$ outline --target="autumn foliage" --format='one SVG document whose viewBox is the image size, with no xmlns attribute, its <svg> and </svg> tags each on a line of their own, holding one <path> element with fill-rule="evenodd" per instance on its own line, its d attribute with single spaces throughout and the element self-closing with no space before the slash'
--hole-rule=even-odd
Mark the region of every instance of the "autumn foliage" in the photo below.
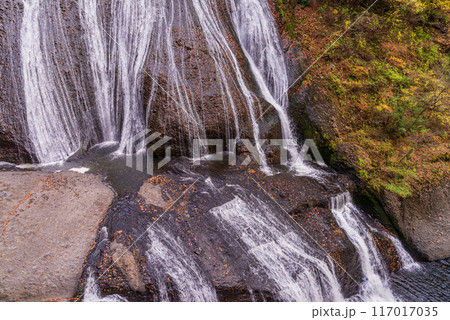
<svg viewBox="0 0 450 320">
<path fill-rule="evenodd" d="M 403 196 L 407 196 L 448 176 L 450 154 L 448 129 L 450 125 L 449 103 L 450 99 L 450 55 L 449 22 L 450 2 L 441 0 L 379 0 L 365 14 L 361 15 L 374 1 L 310 1 L 306 7 L 296 1 L 278 1 L 278 7 L 282 9 L 283 22 L 286 34 L 297 43 L 312 62 L 332 45 L 305 77 L 304 84 L 319 87 L 331 107 L 335 109 L 337 128 L 333 135 L 326 136 L 331 145 L 336 149 L 341 145 L 352 145 L 351 165 L 372 189 L 378 190 L 387 189 Z"/>
</svg>

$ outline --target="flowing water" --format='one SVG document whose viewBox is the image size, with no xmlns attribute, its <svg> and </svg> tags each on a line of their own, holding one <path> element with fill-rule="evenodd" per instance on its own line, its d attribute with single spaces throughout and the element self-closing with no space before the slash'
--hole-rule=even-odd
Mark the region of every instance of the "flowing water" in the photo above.
<svg viewBox="0 0 450 320">
<path fill-rule="evenodd" d="M 315 257 L 317 250 L 312 249 L 307 243 L 283 217 L 279 217 L 279 212 L 274 213 L 265 203 L 254 197 L 244 200 L 236 196 L 233 200 L 211 210 L 212 214 L 218 219 L 221 232 L 228 233 L 229 237 L 235 239 L 242 248 L 246 252 L 254 259 L 254 272 L 257 276 L 269 278 L 273 283 L 272 287 L 278 299 L 284 301 L 343 301 L 344 297 L 340 291 L 340 286 L 333 269 L 324 261 Z"/>
<path fill-rule="evenodd" d="M 63 160 L 83 146 L 84 140 L 96 143 L 104 141 L 120 141 L 119 151 L 123 151 L 128 140 L 143 129 L 151 120 L 152 109 L 157 102 L 157 89 L 162 89 L 178 108 L 181 117 L 189 122 L 191 138 L 207 138 L 203 121 L 197 111 L 183 64 L 178 61 L 176 48 L 174 44 L 175 20 L 181 20 L 187 30 L 186 34 L 192 37 L 200 26 L 208 53 L 214 64 L 216 79 L 222 93 L 222 102 L 227 113 L 226 137 L 239 139 L 241 130 L 237 106 L 241 101 L 246 107 L 262 169 L 269 172 L 260 140 L 259 118 L 268 110 L 261 110 L 261 105 L 244 76 L 239 59 L 229 43 L 224 24 L 214 1 L 170 1 L 166 3 L 154 0 L 124 1 L 114 0 L 104 8 L 94 0 L 80 0 L 78 12 L 89 62 L 91 78 L 87 80 L 94 86 L 95 100 L 81 120 L 77 110 L 77 103 L 88 104 L 86 92 L 80 84 L 76 86 L 80 101 L 71 101 L 70 91 L 58 63 L 54 61 L 52 41 L 61 35 L 52 33 L 53 20 L 62 20 L 61 11 L 44 0 L 26 0 L 22 26 L 22 60 L 25 86 L 27 118 L 35 153 L 41 163 Z M 263 98 L 275 108 L 280 119 L 285 147 L 289 150 L 293 164 L 307 173 L 295 145 L 295 138 L 287 112 L 288 101 L 287 97 L 288 81 L 285 65 L 272 15 L 265 1 L 245 1 L 229 2 L 233 24 L 238 36 L 241 46 Z M 87 131 L 85 118 L 93 118 L 98 124 L 100 133 L 83 138 L 81 132 Z M 141 94 L 145 77 L 151 77 L 150 95 L 147 102 L 143 101 Z M 157 77 L 164 70 L 167 74 L 169 83 L 162 88 Z M 66 47 L 60 54 L 65 61 L 71 61 L 74 57 Z M 230 123 L 234 123 L 235 136 L 231 136 Z M 49 11 L 53 16 L 47 17 Z"/>
<path fill-rule="evenodd" d="M 58 5 L 48 0 L 23 0 L 24 6 L 21 33 L 21 52 L 25 106 L 31 151 L 41 163 L 64 160 L 81 148 L 102 142 L 91 150 L 96 158 L 62 166 L 84 172 L 91 167 L 94 172 L 107 173 L 121 200 L 132 195 L 145 178 L 115 165 L 124 159 L 108 157 L 111 152 L 122 153 L 129 139 L 152 123 L 154 110 L 171 103 L 176 111 L 180 127 L 186 127 L 188 138 L 208 138 L 207 120 L 200 110 L 211 89 L 211 80 L 203 80 L 212 73 L 215 87 L 220 91 L 220 104 L 223 109 L 225 138 L 240 139 L 244 128 L 250 128 L 263 172 L 271 174 L 264 151 L 259 124 L 269 106 L 275 110 L 280 122 L 284 146 L 289 152 L 288 168 L 295 174 L 313 177 L 320 171 L 305 163 L 296 144 L 297 139 L 288 114 L 288 77 L 279 37 L 268 2 L 264 0 L 230 0 L 223 6 L 221 1 L 181 0 L 140 0 L 132 1 L 112 0 L 105 4 L 96 0 L 76 0 L 83 45 L 87 68 L 84 73 L 80 72 L 75 51 L 69 47 L 63 27 L 64 13 Z M 208 228 L 212 228 L 219 239 L 227 239 L 231 250 L 243 257 L 238 270 L 254 279 L 243 285 L 248 292 L 271 292 L 271 299 L 285 301 L 389 301 L 410 298 L 399 285 L 401 274 L 391 277 L 371 235 L 374 227 L 367 223 L 347 192 L 331 198 L 330 209 L 335 220 L 355 249 L 362 274 L 357 293 L 349 297 L 339 279 L 334 261 L 311 241 L 285 212 L 267 204 L 272 200 L 250 195 L 251 191 L 239 186 L 227 184 L 198 173 L 195 178 L 203 180 L 204 195 L 213 203 L 218 199 L 227 199 L 207 209 Z M 176 234 L 169 220 L 148 228 L 143 246 L 149 271 L 157 292 L 155 299 L 161 301 L 216 301 L 220 299 L 211 272 L 183 238 Z M 104 295 L 96 283 L 97 275 L 89 269 L 84 294 L 84 301 L 126 301 L 119 295 Z M 395 245 L 402 264 L 402 271 L 423 275 L 424 270 L 411 257 L 396 237 L 380 230 Z M 202 70 L 201 55 L 206 52 L 209 60 L 209 71 Z M 246 113 L 248 122 L 242 120 L 240 113 Z M 194 63 L 187 62 L 190 55 L 195 56 Z M 144 89 L 149 92 L 147 99 L 142 98 Z M 188 72 L 188 65 L 196 71 L 195 75 Z M 193 81 L 198 84 L 198 91 L 192 88 Z M 179 44 L 180 37 L 185 38 L 183 46 Z M 125 176 L 134 182 L 122 182 Z M 100 150 L 108 150 L 108 155 L 101 154 Z M 190 170 L 187 179 L 194 179 Z"/>
<path fill-rule="evenodd" d="M 360 284 L 360 299 L 364 301 L 386 301 L 395 300 L 394 296 L 389 287 L 388 280 L 388 273 L 377 250 L 374 240 L 365 224 L 358 216 L 358 209 L 352 204 L 350 194 L 347 192 L 332 198 L 331 209 L 339 225 L 346 233 L 355 247 L 359 255 L 364 278 L 363 283 Z"/>
<path fill-rule="evenodd" d="M 185 246 L 181 239 L 176 238 L 167 231 L 161 228 L 156 228 L 148 230 L 148 237 L 150 242 L 147 257 L 152 275 L 157 278 L 159 293 L 159 301 L 170 301 L 169 292 L 170 288 L 175 289 L 179 296 L 177 297 L 179 301 L 218 301 L 217 296 L 213 285 L 207 281 L 189 251 Z M 171 288 L 168 284 L 170 278 Z"/>
<path fill-rule="evenodd" d="M 293 132 L 291 122 L 287 112 L 289 102 L 287 94 L 289 85 L 286 66 L 279 41 L 279 36 L 275 26 L 271 12 L 266 1 L 252 0 L 241 0 L 237 1 L 230 1 L 229 4 L 232 15 L 234 27 L 238 35 L 244 53 L 249 62 L 252 72 L 264 99 L 268 101 L 277 112 L 280 120 L 282 130 L 283 146 L 290 153 L 291 159 L 291 165 L 298 173 L 305 174 L 312 173 L 313 170 L 305 165 L 297 149 L 296 138 Z"/>
<path fill-rule="evenodd" d="M 126 302 L 127 300 L 119 295 L 117 294 L 103 296 L 99 288 L 96 283 L 96 279 L 94 275 L 90 274 L 86 282 L 86 284 L 83 299 L 84 302 Z"/>
<path fill-rule="evenodd" d="M 88 275 L 84 291 L 83 300 L 85 302 L 123 302 L 128 301 L 119 295 L 115 294 L 109 295 L 104 296 L 101 292 L 100 288 L 97 284 L 97 279 L 92 271 L 88 269 Z M 105 246 L 107 242 L 108 234 L 107 228 L 103 227 L 100 231 L 99 240 L 98 246 Z"/>
<path fill-rule="evenodd" d="M 26 108 L 29 132 L 29 138 L 33 144 L 35 153 L 40 162 L 51 162 L 66 158 L 81 145 L 80 128 L 75 118 L 76 103 L 68 98 L 68 88 L 62 74 L 61 66 L 54 61 L 55 48 L 53 47 L 54 35 L 52 31 L 61 25 L 54 25 L 50 18 L 46 18 L 43 12 L 47 6 L 39 0 L 25 0 L 21 37 L 21 50 Z M 67 61 L 71 60 L 70 51 L 63 47 Z M 61 12 L 56 10 L 54 19 L 58 21 L 61 17 Z"/>
</svg>

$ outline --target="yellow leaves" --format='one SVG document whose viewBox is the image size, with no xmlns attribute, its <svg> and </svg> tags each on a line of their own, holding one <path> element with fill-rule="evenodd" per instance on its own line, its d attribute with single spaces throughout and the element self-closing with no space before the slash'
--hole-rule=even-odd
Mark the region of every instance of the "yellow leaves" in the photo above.
<svg viewBox="0 0 450 320">
<path fill-rule="evenodd" d="M 389 51 L 390 54 L 404 54 L 408 52 L 408 48 L 407 45 L 400 43 L 389 42 L 385 42 L 381 44 L 382 48 L 388 51 Z"/>
<path fill-rule="evenodd" d="M 391 113 L 393 112 L 392 108 L 388 105 L 383 103 L 376 105 L 376 107 L 375 107 L 377 111 L 382 112 Z"/>
<path fill-rule="evenodd" d="M 446 127 L 450 127 L 450 117 L 448 115 L 444 114 L 437 113 L 433 115 L 436 120 L 437 121 L 441 123 L 441 126 Z"/>
<path fill-rule="evenodd" d="M 401 59 L 394 56 L 390 56 L 389 59 L 389 61 L 397 67 L 402 68 L 402 69 L 406 67 L 406 63 Z"/>
<path fill-rule="evenodd" d="M 369 76 L 370 69 L 369 67 L 365 67 L 356 65 L 351 67 L 351 72 L 353 76 L 357 77 L 362 75 Z"/>
<path fill-rule="evenodd" d="M 364 38 L 362 38 L 358 40 L 358 46 L 361 48 L 365 48 L 366 46 L 366 39 Z"/>
</svg>

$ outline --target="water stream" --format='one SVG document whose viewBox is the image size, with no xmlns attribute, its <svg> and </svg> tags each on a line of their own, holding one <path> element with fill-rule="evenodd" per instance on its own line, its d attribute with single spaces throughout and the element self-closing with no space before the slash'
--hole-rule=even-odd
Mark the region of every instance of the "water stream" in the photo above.
<svg viewBox="0 0 450 320">
<path fill-rule="evenodd" d="M 289 162 L 285 170 L 298 175 L 316 177 L 321 171 L 303 161 L 296 143 L 297 138 L 288 115 L 288 77 L 279 37 L 269 5 L 266 0 L 229 0 L 224 6 L 221 1 L 185 0 L 137 0 L 133 1 L 111 0 L 106 6 L 95 0 L 79 0 L 77 9 L 88 68 L 84 79 L 76 66 L 77 57 L 65 40 L 62 21 L 64 14 L 58 5 L 46 0 L 23 0 L 24 6 L 21 34 L 21 52 L 25 105 L 31 150 L 41 164 L 64 160 L 81 148 L 101 143 L 90 150 L 95 157 L 62 165 L 63 169 L 86 168 L 105 175 L 119 187 L 126 177 L 134 182 L 117 192 L 119 200 L 135 194 L 145 177 L 130 173 L 131 169 L 117 169 L 124 157 L 109 157 L 123 153 L 128 140 L 152 123 L 153 111 L 169 104 L 174 108 L 180 127 L 186 127 L 188 138 L 209 138 L 207 120 L 201 110 L 211 85 L 199 60 L 205 52 L 209 59 L 215 86 L 219 91 L 225 122 L 224 137 L 239 140 L 244 129 L 249 127 L 259 156 L 260 169 L 267 174 L 273 174 L 265 155 L 259 124 L 269 106 L 275 110 L 279 119 L 284 146 L 289 153 Z M 197 174 L 208 200 L 227 199 L 206 210 L 208 225 L 218 238 L 227 240 L 231 248 L 244 257 L 236 269 L 243 273 L 233 276 L 245 278 L 251 273 L 251 281 L 238 280 L 247 292 L 268 291 L 275 301 L 396 301 L 405 296 L 402 290 L 393 288 L 391 277 L 371 234 L 375 228 L 362 219 L 364 214 L 355 207 L 348 192 L 332 197 L 329 206 L 335 220 L 356 250 L 362 275 L 357 294 L 348 297 L 337 274 L 333 260 L 312 242 L 283 210 L 275 209 L 269 198 L 257 197 L 241 186 L 226 185 L 223 178 L 216 181 L 209 176 Z M 202 260 L 176 232 L 168 220 L 146 231 L 145 246 L 146 265 L 156 288 L 158 301 L 216 301 L 221 299 L 212 280 L 213 276 Z M 126 301 L 119 295 L 104 295 L 97 285 L 95 272 L 89 271 L 83 301 Z M 405 272 L 424 272 L 393 235 L 380 231 L 395 245 Z M 198 74 L 188 73 L 188 63 Z M 198 84 L 197 89 L 192 88 L 193 81 Z M 188 38 L 181 45 L 180 37 Z M 143 90 L 149 91 L 145 100 Z M 107 150 L 106 156 L 98 150 Z M 329 187 L 323 182 L 323 191 Z"/>
<path fill-rule="evenodd" d="M 315 257 L 318 248 L 313 249 L 290 223 L 260 200 L 254 197 L 243 199 L 236 196 L 233 200 L 211 210 L 212 214 L 218 219 L 221 232 L 228 233 L 229 237 L 236 240 L 241 247 L 243 251 L 251 255 L 255 263 L 253 271 L 258 277 L 268 277 L 273 283 L 272 285 L 278 299 L 282 301 L 343 301 L 344 298 L 340 290 L 340 286 L 333 269 L 326 261 Z"/>
</svg>

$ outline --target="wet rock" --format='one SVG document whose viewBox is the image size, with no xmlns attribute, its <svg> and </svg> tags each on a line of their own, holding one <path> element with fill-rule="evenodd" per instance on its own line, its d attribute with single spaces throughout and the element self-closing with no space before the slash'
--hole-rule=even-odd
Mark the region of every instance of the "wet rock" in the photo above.
<svg viewBox="0 0 450 320">
<path fill-rule="evenodd" d="M 242 137 L 252 137 L 252 127 L 246 99 L 242 92 L 233 64 L 235 63 L 225 49 L 219 49 L 225 44 L 220 44 L 214 48 L 208 46 L 207 36 L 203 33 L 201 24 L 192 3 L 187 3 L 185 8 L 176 13 L 170 27 L 170 38 L 166 40 L 165 30 L 161 30 L 161 42 L 153 43 L 145 67 L 143 91 L 143 100 L 150 108 L 146 110 L 148 127 L 153 131 L 163 132 L 174 139 L 173 154 L 186 154 L 191 143 L 191 139 L 204 134 L 211 139 L 236 137 L 235 125 L 238 121 Z M 248 63 L 240 46 L 232 25 L 228 11 L 226 1 L 220 0 L 212 4 L 214 12 L 220 22 L 220 28 L 230 49 L 236 57 L 246 87 L 254 92 L 258 91 L 250 73 Z M 183 84 L 183 90 L 173 90 L 181 80 Z M 186 115 L 192 107 L 195 117 Z M 184 68 L 174 72 L 180 65 Z M 170 48 L 165 47 L 170 39 Z M 256 96 L 253 103 L 258 104 Z M 232 114 L 234 105 L 236 115 Z M 212 41 L 221 41 L 218 37 Z"/>
<path fill-rule="evenodd" d="M 0 5 L 1 12 L 0 17 L 0 161 L 6 161 L 16 163 L 29 159 L 23 159 L 26 152 L 24 151 L 28 144 L 26 138 L 26 128 L 22 125 L 25 120 L 25 110 L 22 108 L 24 99 L 22 83 L 22 72 L 20 60 L 20 37 L 19 37 L 21 25 L 23 6 L 22 1 L 11 1 L 3 1 Z"/>
<path fill-rule="evenodd" d="M 148 129 L 160 132 L 172 138 L 174 154 L 187 154 L 193 138 L 198 137 L 214 139 L 235 137 L 238 129 L 241 137 L 253 137 L 248 104 L 252 105 L 257 117 L 269 104 L 259 96 L 259 91 L 251 74 L 249 66 L 232 26 L 227 1 L 218 0 L 212 10 L 220 22 L 219 27 L 227 44 L 208 45 L 208 36 L 203 33 L 199 16 L 189 2 L 166 8 L 168 16 L 174 16 L 170 23 L 162 20 L 154 23 L 162 29 L 151 34 L 150 48 L 139 77 L 138 92 L 133 92 L 136 96 L 137 111 Z M 50 65 L 42 67 L 50 72 L 54 72 L 56 81 L 63 86 L 74 119 L 71 123 L 80 136 L 72 152 L 78 147 L 93 145 L 106 139 L 101 131 L 100 117 L 95 108 L 87 107 L 99 104 L 90 59 L 91 53 L 86 43 L 87 31 L 83 29 L 80 11 L 75 1 L 62 0 L 58 2 L 41 3 L 40 37 L 42 49 L 58 67 L 58 72 Z M 6 1 L 0 20 L 0 135 L 8 135 L 8 141 L 14 142 L 19 148 L 26 150 L 33 156 L 34 145 L 29 136 L 25 99 L 20 37 L 22 24 L 23 4 L 19 1 Z M 122 88 L 120 66 L 113 59 L 109 62 L 113 79 L 109 79 L 114 87 L 114 108 L 120 129 L 120 122 L 124 120 L 126 88 Z M 113 36 L 111 14 L 114 10 L 110 1 L 101 1 L 98 6 L 101 28 Z M 269 122 L 261 125 L 264 138 L 281 138 L 279 125 Z M 243 83 L 254 94 L 252 102 L 244 93 L 239 83 Z M 106 54 L 115 57 L 119 52 L 114 52 L 112 41 L 105 41 L 109 43 Z M 242 78 L 238 78 L 235 67 L 242 73 Z"/>
<path fill-rule="evenodd" d="M 405 198 L 401 198 L 397 195 L 388 191 L 384 191 L 381 195 L 382 203 L 386 212 L 402 232 L 411 246 L 417 250 L 424 258 L 430 261 L 444 259 L 450 257 L 450 201 L 449 196 L 450 180 L 445 180 L 441 184 L 434 186 L 422 191 L 418 194 Z"/>
<path fill-rule="evenodd" d="M 3 228 L 0 238 L 0 301 L 43 301 L 57 299 L 68 299 L 74 296 L 78 280 L 81 276 L 84 257 L 94 241 L 96 228 L 104 216 L 113 198 L 113 192 L 101 182 L 102 178 L 98 176 L 73 173 L 58 173 L 50 174 L 35 172 L 0 172 L 0 221 Z"/>
<path fill-rule="evenodd" d="M 163 198 L 161 191 L 161 186 L 147 183 L 145 183 L 141 188 L 139 191 L 139 195 L 141 195 L 144 199 L 146 203 L 146 204 L 153 205 L 158 207 L 163 208 L 167 205 L 168 202 Z"/>
<path fill-rule="evenodd" d="M 120 243 L 116 241 L 111 243 L 110 247 L 113 253 L 112 256 L 115 263 L 121 271 L 125 276 L 132 290 L 141 292 L 145 292 L 146 289 L 143 280 L 136 262 L 132 254 L 127 247 Z"/>
<path fill-rule="evenodd" d="M 97 284 L 103 295 L 118 294 L 122 296 L 126 296 L 128 301 L 154 301 L 154 289 L 145 267 L 145 250 L 140 250 L 134 242 L 133 238 L 117 225 L 111 228 L 112 234 L 110 238 L 107 232 L 100 232 L 95 242 L 95 244 L 87 255 L 86 260 L 85 268 L 79 282 L 77 294 L 77 299 L 82 298 L 88 276 L 94 274 Z M 107 215 L 103 224 L 111 225 L 110 218 L 115 219 L 114 210 Z M 101 230 L 107 230 L 107 227 L 103 226 Z M 114 232 L 117 228 L 122 230 Z M 139 233 L 136 238 L 143 234 Z M 130 221 L 120 221 L 126 223 Z"/>
<path fill-rule="evenodd" d="M 372 235 L 378 250 L 380 253 L 384 261 L 387 268 L 390 273 L 399 271 L 401 267 L 401 263 L 396 249 L 394 244 L 387 238 L 381 234 L 374 232 Z"/>
<path fill-rule="evenodd" d="M 178 256 L 181 273 L 188 272 L 192 265 L 196 265 L 194 273 L 200 273 L 215 291 L 219 301 L 279 301 L 278 287 L 259 264 L 241 245 L 239 238 L 230 237 L 211 209 L 232 203 L 236 195 L 233 190 L 246 190 L 249 196 L 259 197 L 279 212 L 281 220 L 299 224 L 298 231 L 306 242 L 318 251 L 318 259 L 329 261 L 324 251 L 328 252 L 336 262 L 334 268 L 343 289 L 344 297 L 357 293 L 358 287 L 346 272 L 356 279 L 361 280 L 360 264 L 355 249 L 344 232 L 340 230 L 329 208 L 330 198 L 342 192 L 339 185 L 351 188 L 351 181 L 343 176 L 336 175 L 332 179 L 336 184 L 336 188 L 331 184 L 325 188 L 314 179 L 282 173 L 272 176 L 263 175 L 256 166 L 242 167 L 232 167 L 225 170 L 206 166 L 200 167 L 194 176 L 202 178 L 192 185 L 195 180 L 178 174 L 176 165 L 166 173 L 157 175 L 145 181 L 138 195 L 123 197 L 115 201 L 102 225 L 115 235 L 110 239 L 111 247 L 98 256 L 93 252 L 88 256 L 86 270 L 93 269 L 97 275 L 106 273 L 98 283 L 104 294 L 120 294 L 132 301 L 158 301 L 165 299 L 176 301 L 181 300 L 184 283 L 163 268 L 156 272 L 152 266 L 152 255 L 147 255 L 156 240 L 175 252 L 181 252 L 188 257 Z M 133 287 L 131 278 L 127 274 L 126 268 L 115 265 L 109 268 L 114 260 L 114 244 L 118 238 L 121 234 L 121 243 L 134 244 L 130 249 L 130 261 L 136 261 L 146 291 L 142 292 Z M 314 235 L 320 244 L 310 241 L 304 231 Z M 270 198 L 279 203 L 287 212 L 282 212 Z M 170 199 L 179 199 L 170 202 L 171 206 L 163 206 Z M 191 283 L 189 292 L 195 289 Z M 184 267 L 187 260 L 190 264 Z M 269 194 L 262 190 L 261 185 Z M 148 227 L 154 232 L 149 233 Z"/>
<path fill-rule="evenodd" d="M 0 162 L 7 162 L 11 163 L 18 164 L 25 162 L 31 162 L 31 157 L 25 149 L 13 139 L 5 135 L 2 136 L 2 134 L 0 131 Z"/>
</svg>

